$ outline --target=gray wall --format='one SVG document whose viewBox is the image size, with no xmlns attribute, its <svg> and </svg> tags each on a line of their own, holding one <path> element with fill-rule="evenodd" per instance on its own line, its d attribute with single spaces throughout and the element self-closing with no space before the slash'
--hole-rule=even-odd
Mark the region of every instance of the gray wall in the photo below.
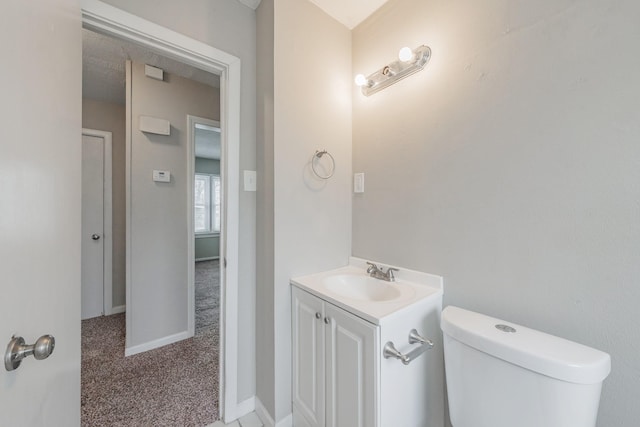
<svg viewBox="0 0 640 427">
<path fill-rule="evenodd" d="M 195 159 L 195 172 L 200 173 L 204 173 L 218 175 L 220 174 L 220 160 L 197 157 Z"/>
<path fill-rule="evenodd" d="M 273 11 L 274 28 L 273 43 L 273 68 L 264 72 L 273 74 L 273 97 L 269 82 L 260 81 L 261 118 L 266 121 L 260 124 L 264 139 L 264 161 L 273 156 L 273 169 L 263 164 L 261 171 L 273 174 L 273 214 L 260 219 L 260 227 L 269 228 L 273 217 L 273 244 L 269 247 L 268 230 L 258 249 L 269 253 L 273 250 L 273 279 L 266 278 L 258 285 L 272 288 L 257 291 L 273 306 L 260 309 L 258 323 L 264 323 L 265 339 L 259 341 L 258 371 L 267 373 L 259 379 L 258 397 L 275 421 L 281 421 L 291 414 L 291 306 L 289 277 L 346 265 L 350 251 L 351 95 L 351 32 L 309 2 L 296 0 L 278 0 Z M 337 162 L 334 176 L 327 181 L 311 175 L 310 163 L 315 151 L 327 148 Z M 261 6 L 260 19 L 271 19 L 271 4 Z M 271 23 L 263 22 L 259 28 L 270 39 Z M 271 65 L 271 60 L 261 57 L 260 72 Z M 273 102 L 273 129 L 267 121 L 271 119 L 269 102 Z M 261 200 L 266 209 L 272 201 Z M 273 155 L 269 145 L 273 137 Z M 271 50 L 267 45 L 265 54 Z"/>
<path fill-rule="evenodd" d="M 640 4 L 634 1 L 542 1 L 534 2 L 393 0 L 353 31 L 353 72 L 371 73 L 394 58 L 400 46 L 426 44 L 433 48 L 433 57 L 426 69 L 369 98 L 353 89 L 353 144 L 354 172 L 366 172 L 366 193 L 353 196 L 353 254 L 442 275 L 445 279 L 445 302 L 517 322 L 607 351 L 612 355 L 613 372 L 604 385 L 598 426 L 636 426 L 640 417 L 640 378 L 638 313 L 640 265 L 640 87 L 637 81 L 640 59 L 638 52 Z"/>
<path fill-rule="evenodd" d="M 188 7 L 181 3 L 169 0 L 138 0 L 134 2 L 126 0 L 106 0 L 105 2 L 153 22 L 196 39 L 241 58 L 241 114 L 240 169 L 255 170 L 255 116 L 256 96 L 255 87 L 256 77 L 255 62 L 256 58 L 255 11 L 234 0 L 196 0 L 190 1 Z M 255 395 L 255 222 L 255 192 L 240 192 L 239 281 L 238 286 L 241 302 L 238 312 L 238 346 L 238 396 L 239 402 Z"/>
<path fill-rule="evenodd" d="M 219 236 L 213 236 L 209 237 L 195 237 L 195 258 L 196 260 L 206 259 L 214 257 L 219 257 Z M 195 173 L 204 173 L 218 175 L 220 174 L 220 161 L 215 159 L 202 158 L 196 157 L 195 160 Z"/>
<path fill-rule="evenodd" d="M 187 182 L 194 177 L 187 174 L 187 114 L 217 120 L 220 112 L 219 90 L 178 76 L 165 73 L 165 81 L 160 81 L 146 77 L 144 71 L 144 64 L 133 62 L 130 86 L 132 127 L 130 164 L 131 169 L 130 188 L 131 214 L 130 299 L 127 303 L 128 347 L 142 344 L 187 330 L 187 282 L 188 272 L 187 247 L 194 242 L 187 235 Z M 138 122 L 141 115 L 156 117 L 169 120 L 171 124 L 171 135 L 167 136 L 144 133 L 139 130 Z M 152 173 L 154 169 L 171 171 L 170 183 L 161 183 L 152 181 Z"/>
<path fill-rule="evenodd" d="M 195 260 L 198 261 L 207 260 L 219 257 L 219 236 L 213 236 L 211 237 L 195 237 Z"/>
<path fill-rule="evenodd" d="M 257 222 L 256 245 L 257 256 L 256 261 L 256 299 L 262 303 L 256 305 L 256 394 L 261 403 L 273 416 L 275 408 L 275 396 L 274 392 L 275 376 L 274 279 L 274 121 L 274 0 L 262 0 L 256 11 L 257 41 L 257 139 L 256 143 L 257 155 Z"/>
<path fill-rule="evenodd" d="M 125 125 L 126 113 L 124 105 L 93 100 L 84 98 L 82 102 L 82 126 L 87 128 L 112 132 L 112 239 L 113 244 L 112 255 L 112 270 L 113 286 L 112 303 L 114 307 L 126 305 L 125 294 L 126 277 L 125 272 L 126 242 L 125 203 Z"/>
</svg>

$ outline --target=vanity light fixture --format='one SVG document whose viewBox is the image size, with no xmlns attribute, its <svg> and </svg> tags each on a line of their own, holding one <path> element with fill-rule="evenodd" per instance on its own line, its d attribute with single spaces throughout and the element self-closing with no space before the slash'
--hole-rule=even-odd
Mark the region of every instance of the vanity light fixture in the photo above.
<svg viewBox="0 0 640 427">
<path fill-rule="evenodd" d="M 392 62 L 367 77 L 362 74 L 358 74 L 355 78 L 355 82 L 361 89 L 361 91 L 366 97 L 381 90 L 406 77 L 423 69 L 430 59 L 431 55 L 431 50 L 428 46 L 422 45 L 413 50 L 407 47 L 403 47 L 399 52 L 399 59 Z"/>
<path fill-rule="evenodd" d="M 399 60 L 403 62 L 407 62 L 414 58 L 413 51 L 408 47 L 404 47 L 400 49 L 398 56 Z"/>
</svg>

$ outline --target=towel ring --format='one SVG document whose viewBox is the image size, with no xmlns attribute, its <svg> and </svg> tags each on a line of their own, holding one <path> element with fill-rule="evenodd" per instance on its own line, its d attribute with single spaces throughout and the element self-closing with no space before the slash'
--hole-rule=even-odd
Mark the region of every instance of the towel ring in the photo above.
<svg viewBox="0 0 640 427">
<path fill-rule="evenodd" d="M 312 158 L 311 165 L 313 171 L 316 176 L 322 179 L 328 179 L 332 177 L 335 171 L 335 160 L 331 154 L 326 150 L 319 151 L 317 150 Z M 320 159 L 326 154 L 330 158 L 331 164 L 331 172 L 326 175 L 321 174 L 316 170 L 315 163 L 316 158 Z"/>
</svg>

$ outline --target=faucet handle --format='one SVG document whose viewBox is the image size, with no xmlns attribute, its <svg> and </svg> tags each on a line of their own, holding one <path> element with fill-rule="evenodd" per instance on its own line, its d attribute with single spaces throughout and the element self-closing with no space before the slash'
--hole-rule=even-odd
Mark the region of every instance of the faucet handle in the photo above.
<svg viewBox="0 0 640 427">
<path fill-rule="evenodd" d="M 395 281 L 395 278 L 394 271 L 396 272 L 400 270 L 397 268 L 389 267 L 387 270 L 386 275 L 389 277 L 390 281 Z"/>
<path fill-rule="evenodd" d="M 379 269 L 377 265 L 371 262 L 367 261 L 366 260 L 366 264 L 370 266 L 367 269 L 367 273 L 369 273 L 369 274 Z"/>
</svg>

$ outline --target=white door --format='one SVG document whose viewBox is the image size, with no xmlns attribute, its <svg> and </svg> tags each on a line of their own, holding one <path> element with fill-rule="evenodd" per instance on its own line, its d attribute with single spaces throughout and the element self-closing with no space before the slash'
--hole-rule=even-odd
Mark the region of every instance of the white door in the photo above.
<svg viewBox="0 0 640 427">
<path fill-rule="evenodd" d="M 324 384 L 325 370 L 324 347 L 325 327 L 324 318 L 323 301 L 308 293 L 293 287 L 292 291 L 293 317 L 292 321 L 293 351 L 293 390 L 294 424 L 302 426 L 324 427 L 325 421 L 325 388 Z"/>
<path fill-rule="evenodd" d="M 104 138 L 83 134 L 82 139 L 82 235 L 81 239 L 82 257 L 82 272 L 81 276 L 82 288 L 82 319 L 92 318 L 104 314 L 104 214 Z"/>
<path fill-rule="evenodd" d="M 325 358 L 327 362 L 326 389 L 326 427 L 374 427 L 379 425 L 377 402 L 379 362 L 378 345 L 379 338 L 378 327 L 330 304 L 325 303 L 325 317 L 329 322 L 326 332 L 325 344 L 326 348 Z"/>
<path fill-rule="evenodd" d="M 50 334 L 56 338 L 55 350 L 49 358 L 40 361 L 28 356 L 17 370 L 8 372 L 0 364 L 0 426 L 80 426 L 80 292 L 81 154 L 81 21 L 79 0 L 3 1 L 0 29 L 0 51 L 2 55 L 2 78 L 0 82 L 0 114 L 2 121 L 0 128 L 0 290 L 0 349 L 3 353 L 11 336 L 17 333 L 30 345 L 41 335 Z"/>
</svg>

